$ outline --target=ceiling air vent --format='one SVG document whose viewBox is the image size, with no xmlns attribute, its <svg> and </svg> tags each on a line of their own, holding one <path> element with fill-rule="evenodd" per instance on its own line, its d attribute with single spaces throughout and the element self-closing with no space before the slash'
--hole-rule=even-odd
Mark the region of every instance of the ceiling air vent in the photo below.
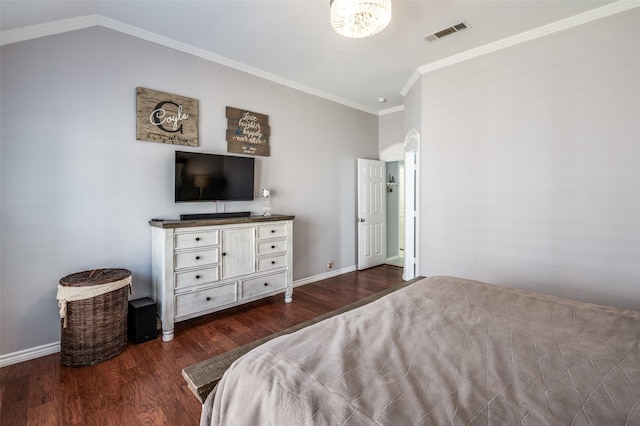
<svg viewBox="0 0 640 426">
<path fill-rule="evenodd" d="M 446 28 L 429 35 L 425 36 L 424 39 L 429 42 L 434 42 L 443 38 L 450 35 L 460 32 L 469 28 L 469 24 L 465 21 L 463 21 Z"/>
</svg>

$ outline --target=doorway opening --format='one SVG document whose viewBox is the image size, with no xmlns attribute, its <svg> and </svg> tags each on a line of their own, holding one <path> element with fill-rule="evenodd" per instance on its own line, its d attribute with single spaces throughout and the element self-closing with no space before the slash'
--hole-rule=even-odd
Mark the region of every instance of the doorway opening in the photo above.
<svg viewBox="0 0 640 426">
<path fill-rule="evenodd" d="M 392 161 L 386 163 L 386 203 L 387 257 L 385 263 L 391 265 L 399 267 L 404 267 L 404 240 L 405 236 L 404 225 L 404 208 L 405 204 L 404 195 L 404 161 Z"/>
<path fill-rule="evenodd" d="M 387 221 L 387 241 L 393 244 L 394 238 L 393 229 L 399 229 L 399 233 L 403 235 L 402 240 L 398 237 L 398 244 L 397 257 L 393 256 L 394 251 L 387 246 L 387 263 L 396 262 L 401 258 L 403 267 L 403 279 L 407 281 L 420 275 L 418 262 L 420 246 L 418 238 L 420 234 L 420 226 L 418 213 L 420 188 L 419 165 L 420 135 L 417 129 L 413 128 L 408 131 L 404 143 L 395 144 L 387 148 L 380 153 L 380 160 L 386 162 L 387 170 L 387 184 L 394 184 L 388 180 L 392 174 L 398 185 L 398 195 L 402 194 L 398 201 L 398 212 L 396 221 L 392 221 L 390 226 Z M 397 176 L 392 173 L 394 161 L 397 165 Z M 390 207 L 391 213 L 395 212 L 394 207 Z M 386 216 L 390 214 L 389 209 Z M 403 220 L 399 219 L 401 214 Z M 402 181 L 402 188 L 399 187 Z M 387 195 L 392 193 L 387 191 Z"/>
</svg>

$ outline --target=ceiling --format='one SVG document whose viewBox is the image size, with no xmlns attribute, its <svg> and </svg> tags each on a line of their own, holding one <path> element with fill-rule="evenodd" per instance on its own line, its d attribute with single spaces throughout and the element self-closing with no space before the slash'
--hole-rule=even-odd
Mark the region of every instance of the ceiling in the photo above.
<svg viewBox="0 0 640 426">
<path fill-rule="evenodd" d="M 190 1 L 184 0 L 143 1 L 139 0 L 78 0 L 72 1 L 0 0 L 0 29 L 4 38 L 10 34 L 34 32 L 49 23 L 59 21 L 58 28 L 68 28 L 63 24 L 85 17 L 93 17 L 95 22 L 136 35 L 143 34 L 150 39 L 169 45 L 187 47 L 207 58 L 371 113 L 382 114 L 395 110 L 403 105 L 402 91 L 419 67 L 576 15 L 607 5 L 614 0 L 441 0 L 392 0 L 392 22 L 383 32 L 371 37 L 360 39 L 349 39 L 334 33 L 329 22 L 329 0 L 235 0 L 231 1 L 211 0 Z M 426 42 L 423 37 L 462 21 L 468 22 L 469 29 L 432 43 Z"/>
</svg>

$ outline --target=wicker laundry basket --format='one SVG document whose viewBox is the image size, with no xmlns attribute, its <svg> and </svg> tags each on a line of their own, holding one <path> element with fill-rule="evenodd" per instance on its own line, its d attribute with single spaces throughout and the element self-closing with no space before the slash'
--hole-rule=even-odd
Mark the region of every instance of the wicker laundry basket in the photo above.
<svg viewBox="0 0 640 426">
<path fill-rule="evenodd" d="M 93 365 L 111 358 L 123 351 L 127 342 L 127 326 L 128 298 L 131 282 L 131 271 L 124 269 L 98 269 L 68 275 L 60 280 L 58 288 L 58 296 L 61 318 L 61 362 L 67 366 L 82 366 Z"/>
</svg>

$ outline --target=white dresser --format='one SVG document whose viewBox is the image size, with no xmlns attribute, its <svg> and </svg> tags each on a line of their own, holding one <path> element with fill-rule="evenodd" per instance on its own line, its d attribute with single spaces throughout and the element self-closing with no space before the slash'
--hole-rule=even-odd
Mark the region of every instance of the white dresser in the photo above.
<svg viewBox="0 0 640 426">
<path fill-rule="evenodd" d="M 242 304 L 279 293 L 285 293 L 285 302 L 292 302 L 293 216 L 273 215 L 236 218 L 172 221 L 151 221 L 152 241 L 152 270 L 153 296 L 158 306 L 162 327 L 163 341 L 173 340 L 175 323 L 181 321 Z"/>
</svg>

